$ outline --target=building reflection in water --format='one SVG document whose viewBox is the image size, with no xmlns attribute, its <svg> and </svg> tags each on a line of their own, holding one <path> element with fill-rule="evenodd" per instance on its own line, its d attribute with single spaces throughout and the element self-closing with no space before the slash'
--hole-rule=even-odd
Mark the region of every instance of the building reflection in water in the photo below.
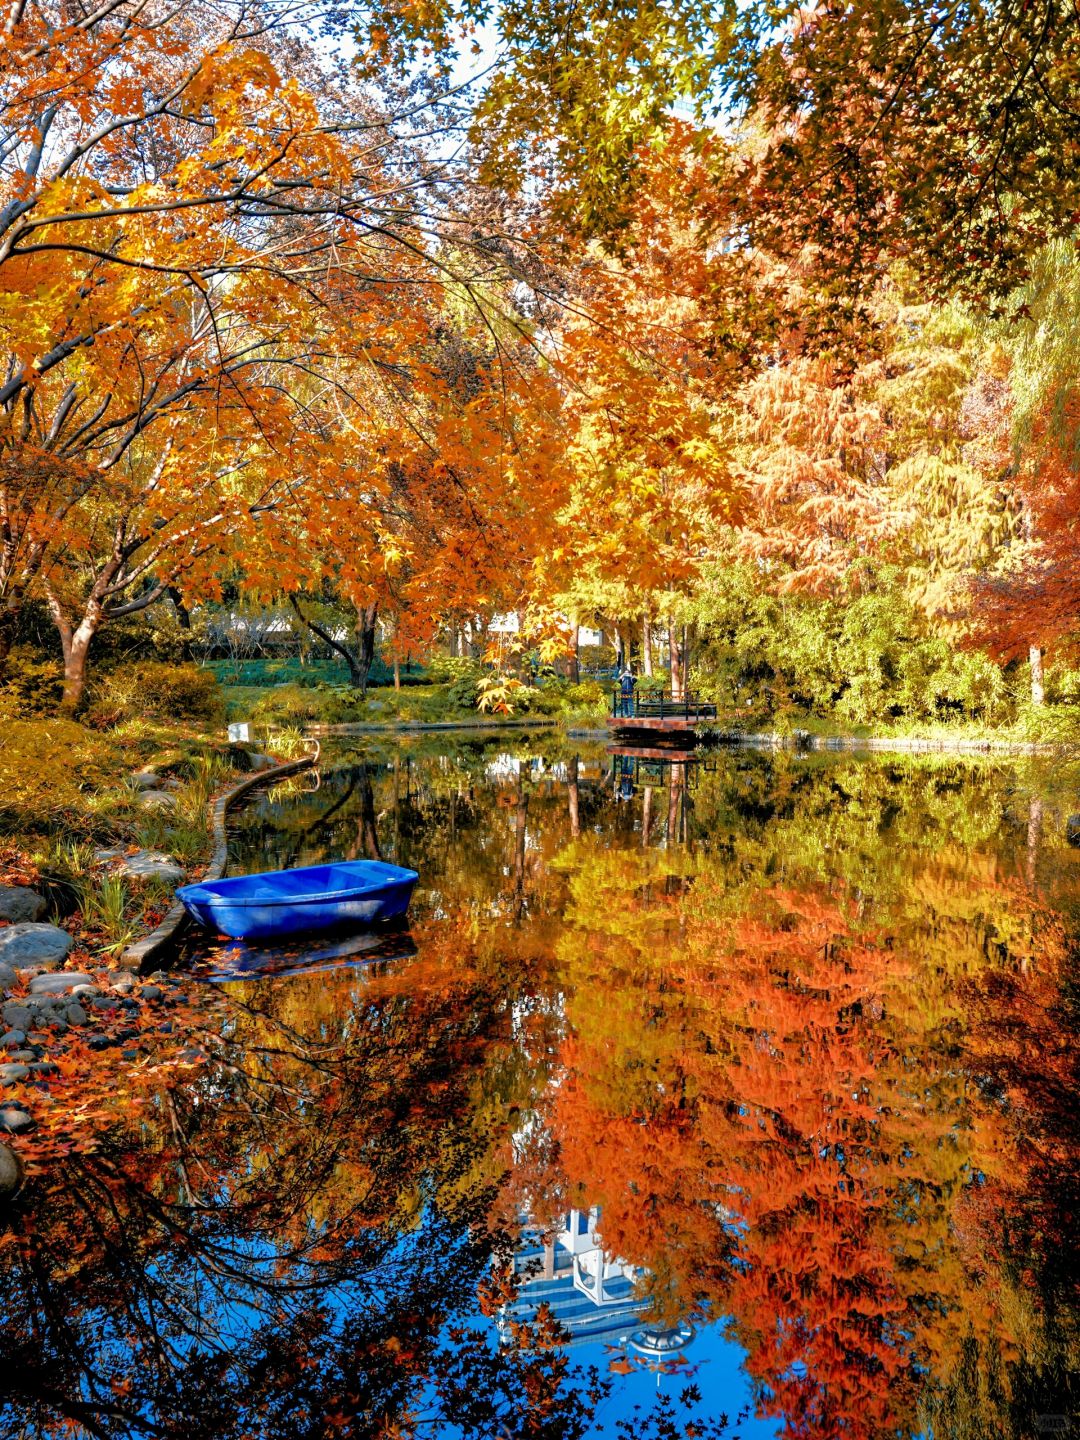
<svg viewBox="0 0 1080 1440">
<path fill-rule="evenodd" d="M 508 1342 L 515 1324 L 531 1323 L 544 1304 L 565 1333 L 567 1347 L 598 1343 L 627 1347 L 651 1359 L 662 1359 L 686 1348 L 696 1332 L 688 1323 L 661 1327 L 648 1324 L 641 1316 L 646 1306 L 638 1287 L 641 1269 L 606 1253 L 598 1227 L 600 1212 L 595 1206 L 589 1210 L 570 1210 L 557 1233 L 547 1236 L 528 1230 L 513 1260 L 513 1274 L 519 1278 L 516 1296 L 498 1313 L 499 1338 Z"/>
</svg>

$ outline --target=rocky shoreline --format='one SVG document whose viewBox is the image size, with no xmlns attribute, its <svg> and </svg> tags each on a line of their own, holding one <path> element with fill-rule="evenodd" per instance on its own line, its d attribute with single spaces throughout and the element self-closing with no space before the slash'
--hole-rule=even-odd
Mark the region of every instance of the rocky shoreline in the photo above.
<svg viewBox="0 0 1080 1440">
<path fill-rule="evenodd" d="M 84 963 L 78 968 L 65 968 L 76 941 L 68 931 L 40 919 L 47 909 L 44 898 L 28 886 L 0 886 L 0 919 L 11 921 L 0 929 L 0 1136 L 31 1137 L 44 1115 L 58 1100 L 54 1092 L 80 1080 L 110 1050 L 127 1067 L 151 1055 L 151 1045 L 179 1032 L 171 1012 L 186 999 L 180 978 L 160 972 L 143 979 L 125 970 Z M 0 1139 L 0 1200 L 11 1198 L 24 1182 L 24 1164 L 18 1152 Z M 202 1058 L 196 1050 L 180 1059 Z"/>
</svg>

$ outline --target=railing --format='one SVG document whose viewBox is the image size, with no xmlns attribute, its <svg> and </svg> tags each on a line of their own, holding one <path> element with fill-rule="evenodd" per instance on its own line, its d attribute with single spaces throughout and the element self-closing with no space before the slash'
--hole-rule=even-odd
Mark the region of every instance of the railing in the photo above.
<svg viewBox="0 0 1080 1440">
<path fill-rule="evenodd" d="M 669 690 L 650 690 L 627 696 L 622 693 L 621 688 L 617 687 L 612 691 L 612 718 L 617 719 L 623 718 L 650 719 L 680 718 L 686 720 L 716 720 L 717 708 L 714 703 L 701 701 L 695 692 L 687 691 L 676 699 Z"/>
</svg>

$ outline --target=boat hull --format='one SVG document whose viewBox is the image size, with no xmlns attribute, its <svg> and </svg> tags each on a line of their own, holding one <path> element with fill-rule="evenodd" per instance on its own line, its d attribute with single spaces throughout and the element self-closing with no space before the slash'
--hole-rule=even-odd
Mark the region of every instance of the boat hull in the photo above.
<svg viewBox="0 0 1080 1440">
<path fill-rule="evenodd" d="M 205 928 L 235 939 L 262 940 L 343 928 L 359 929 L 382 924 L 406 913 L 418 876 L 416 872 L 380 862 L 364 861 L 244 876 L 179 888 L 177 895 L 193 918 Z"/>
</svg>

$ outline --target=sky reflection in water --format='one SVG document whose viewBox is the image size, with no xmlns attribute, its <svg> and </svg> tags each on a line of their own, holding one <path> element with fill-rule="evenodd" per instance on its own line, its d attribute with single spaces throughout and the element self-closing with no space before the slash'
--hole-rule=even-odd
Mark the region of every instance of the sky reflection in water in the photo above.
<svg viewBox="0 0 1080 1440">
<path fill-rule="evenodd" d="M 395 1434 L 541 1435 L 682 1433 L 692 1419 L 730 1436 L 977 1436 L 1049 1434 L 1076 1411 L 1075 946 L 1080 855 L 1064 841 L 1074 777 L 1026 763 L 713 753 L 686 765 L 555 740 L 459 745 L 440 736 L 437 746 L 330 753 L 319 777 L 299 777 L 256 800 L 233 822 L 234 871 L 377 855 L 421 872 L 408 927 L 381 937 L 377 953 L 335 937 L 266 956 L 220 941 L 188 957 L 208 984 L 207 1066 L 169 1081 L 126 1131 L 36 1188 L 26 1201 L 25 1232 L 6 1247 L 1 1338 L 10 1361 L 3 1434 L 42 1435 L 57 1416 L 101 1436 Z"/>
</svg>

